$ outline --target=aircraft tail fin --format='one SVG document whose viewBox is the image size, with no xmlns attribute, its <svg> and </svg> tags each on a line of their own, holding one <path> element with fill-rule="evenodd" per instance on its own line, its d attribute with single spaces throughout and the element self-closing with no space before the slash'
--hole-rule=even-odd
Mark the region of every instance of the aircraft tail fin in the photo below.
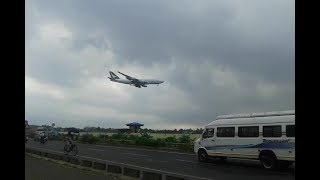
<svg viewBox="0 0 320 180">
<path fill-rule="evenodd" d="M 112 79 L 120 79 L 118 76 L 111 71 L 109 71 L 111 78 Z"/>
</svg>

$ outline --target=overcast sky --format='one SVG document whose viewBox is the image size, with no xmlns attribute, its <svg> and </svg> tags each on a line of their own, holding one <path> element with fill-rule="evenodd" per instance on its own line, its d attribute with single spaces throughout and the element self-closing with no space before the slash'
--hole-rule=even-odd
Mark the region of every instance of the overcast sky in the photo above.
<svg viewBox="0 0 320 180">
<path fill-rule="evenodd" d="M 53 123 L 61 127 L 72 127 L 98 126 L 108 128 L 126 128 L 125 123 L 139 122 L 144 124 L 143 128 L 162 129 L 200 128 L 212 121 L 218 115 L 226 114 L 289 110 L 295 109 L 295 5 L 293 0 L 159 0 L 89 0 L 27 0 L 26 4 L 25 59 L 26 63 L 25 72 L 25 118 L 32 124 L 40 125 Z M 166 81 L 159 86 L 153 85 L 141 89 L 133 86 L 111 82 L 107 78 L 110 69 L 120 76 L 117 71 L 139 78 L 152 78 Z"/>
</svg>

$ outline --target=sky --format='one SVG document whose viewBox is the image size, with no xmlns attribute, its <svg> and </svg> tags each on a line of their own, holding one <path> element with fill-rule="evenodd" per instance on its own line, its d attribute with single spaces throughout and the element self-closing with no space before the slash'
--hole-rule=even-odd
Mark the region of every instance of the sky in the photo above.
<svg viewBox="0 0 320 180">
<path fill-rule="evenodd" d="M 142 128 L 159 129 L 202 128 L 215 119 L 217 115 L 288 110 L 295 110 L 295 5 L 293 0 L 177 0 L 89 0 L 28 0 L 25 5 L 25 117 L 31 124 L 42 125 L 55 123 L 56 127 L 73 127 L 82 128 L 88 126 L 111 128 L 126 128 L 126 123 L 137 122 L 144 124 Z M 166 81 L 159 85 L 150 85 L 146 89 L 113 82 L 108 79 L 109 71 L 113 71 L 121 78 L 117 71 L 142 79 L 157 79 Z"/>
</svg>

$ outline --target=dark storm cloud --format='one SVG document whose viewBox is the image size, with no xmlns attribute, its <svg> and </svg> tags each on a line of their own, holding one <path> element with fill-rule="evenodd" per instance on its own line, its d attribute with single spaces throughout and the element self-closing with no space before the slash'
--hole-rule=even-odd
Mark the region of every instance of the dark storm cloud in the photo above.
<svg viewBox="0 0 320 180">
<path fill-rule="evenodd" d="M 287 70 L 288 64 L 293 64 L 294 41 L 293 16 L 295 11 L 287 12 L 287 4 L 258 2 L 250 7 L 258 11 L 269 7 L 269 11 L 264 10 L 264 14 L 249 14 L 240 19 L 242 11 L 247 11 L 244 1 L 244 7 L 238 7 L 230 1 L 215 1 L 211 2 L 205 1 L 199 1 L 203 4 L 196 12 L 190 2 L 186 1 L 187 5 L 169 1 L 154 2 L 144 1 L 98 1 L 94 3 L 87 1 L 68 1 L 59 3 L 41 1 L 36 7 L 43 10 L 50 17 L 58 17 L 72 26 L 75 33 L 80 39 L 87 36 L 90 32 L 99 29 L 109 38 L 113 45 L 114 51 L 117 56 L 117 63 L 122 64 L 136 62 L 144 66 L 149 66 L 156 62 L 168 62 L 173 55 L 189 62 L 209 60 L 232 66 L 236 69 L 264 77 L 267 76 L 276 82 L 280 78 L 292 78 L 293 70 L 286 76 L 279 76 L 283 70 Z"/>
<path fill-rule="evenodd" d="M 82 0 L 72 1 L 41 1 L 34 0 L 26 2 L 26 43 L 26 71 L 27 75 L 36 79 L 40 83 L 56 84 L 69 94 L 74 94 L 73 90 L 81 91 L 84 97 L 79 96 L 71 98 L 68 103 L 78 103 L 90 105 L 97 108 L 102 107 L 110 107 L 119 112 L 131 113 L 141 116 L 154 116 L 163 122 L 199 126 L 211 121 L 216 114 L 279 110 L 294 109 L 294 2 L 290 1 L 149 1 L 86 1 Z M 166 90 L 148 89 L 134 90 L 130 87 L 121 90 L 130 97 L 127 101 L 114 102 L 103 101 L 99 97 L 112 98 L 103 93 L 114 93 L 120 89 L 110 91 L 106 89 L 98 92 L 86 89 L 90 80 L 99 77 L 106 78 L 107 69 L 122 70 L 131 75 L 150 76 L 164 80 L 169 86 Z M 41 27 L 51 23 L 59 25 L 54 33 L 62 33 L 66 30 L 64 37 L 57 41 L 42 40 L 46 35 L 41 36 Z M 175 100 L 181 102 L 170 108 L 166 107 Z M 104 118 L 96 117 L 95 122 L 98 122 Z M 154 98 L 159 95 L 164 100 Z M 66 112 L 64 116 L 73 117 Z M 95 88 L 105 88 L 99 85 Z M 29 111 L 35 112 L 36 108 Z"/>
</svg>

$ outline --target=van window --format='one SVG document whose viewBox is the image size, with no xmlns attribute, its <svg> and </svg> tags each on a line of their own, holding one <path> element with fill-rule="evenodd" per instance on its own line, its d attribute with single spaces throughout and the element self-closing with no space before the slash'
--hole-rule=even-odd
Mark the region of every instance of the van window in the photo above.
<svg viewBox="0 0 320 180">
<path fill-rule="evenodd" d="M 280 125 L 278 126 L 263 126 L 263 137 L 281 137 L 282 133 L 281 131 L 281 127 Z"/>
<path fill-rule="evenodd" d="M 289 137 L 295 137 L 295 125 L 287 125 L 286 128 L 286 136 Z"/>
<path fill-rule="evenodd" d="M 259 135 L 259 126 L 248 126 L 244 127 L 238 127 L 238 137 L 258 137 Z"/>
<path fill-rule="evenodd" d="M 235 135 L 235 127 L 218 127 L 217 130 L 217 137 L 234 137 Z"/>
<path fill-rule="evenodd" d="M 214 129 L 206 129 L 205 132 L 204 132 L 202 137 L 204 138 L 202 139 L 213 137 L 214 135 Z"/>
</svg>

